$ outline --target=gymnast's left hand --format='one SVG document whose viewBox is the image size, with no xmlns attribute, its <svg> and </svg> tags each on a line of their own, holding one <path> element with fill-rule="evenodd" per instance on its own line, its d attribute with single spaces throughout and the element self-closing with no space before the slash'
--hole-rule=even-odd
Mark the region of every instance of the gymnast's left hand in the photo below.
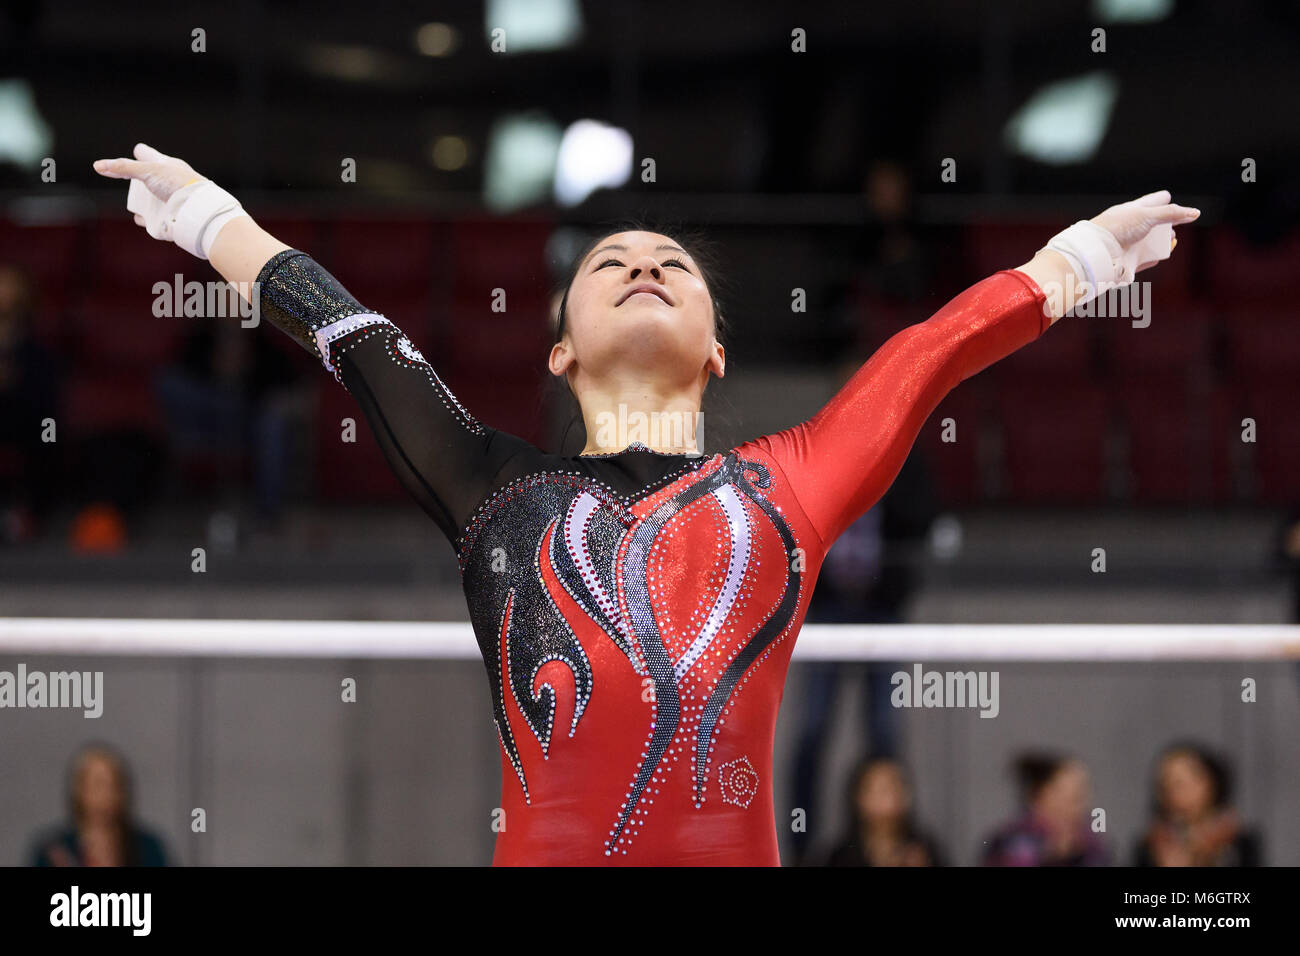
<svg viewBox="0 0 1300 956">
<path fill-rule="evenodd" d="M 144 143 L 137 143 L 133 150 L 135 159 L 125 158 L 101 159 L 92 164 L 95 171 L 108 178 L 123 178 L 139 180 L 160 203 L 166 203 L 179 190 L 189 185 L 206 179 L 184 160 L 167 155 Z M 146 226 L 145 218 L 136 212 L 134 219 L 137 225 Z"/>
</svg>

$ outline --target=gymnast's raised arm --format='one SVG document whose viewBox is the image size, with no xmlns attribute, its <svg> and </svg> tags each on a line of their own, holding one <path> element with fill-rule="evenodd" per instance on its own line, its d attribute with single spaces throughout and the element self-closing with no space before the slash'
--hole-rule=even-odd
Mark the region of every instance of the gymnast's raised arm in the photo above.
<svg viewBox="0 0 1300 956">
<path fill-rule="evenodd" d="M 1200 211 L 1171 203 L 1165 190 L 1111 207 L 1090 221 L 1079 222 L 1055 236 L 1029 262 L 985 278 L 953 298 L 931 318 L 900 331 L 885 342 L 820 411 L 804 423 L 755 441 L 780 464 L 826 548 L 884 494 L 896 477 L 927 418 L 949 391 L 971 376 L 1042 335 L 1056 320 L 1101 292 L 1132 282 L 1134 274 L 1169 256 L 1173 246 L 1172 226 L 1193 221 Z"/>
<path fill-rule="evenodd" d="M 528 443 L 480 423 L 464 409 L 412 342 L 390 319 L 365 307 L 310 255 L 285 245 L 256 224 L 232 197 L 178 158 L 166 156 L 144 144 L 136 144 L 134 159 L 97 160 L 94 168 L 104 176 L 133 180 L 127 207 L 154 238 L 172 240 L 194 256 L 204 258 L 258 310 L 258 314 L 302 345 L 355 397 L 394 473 L 453 543 L 504 462 Z"/>
</svg>

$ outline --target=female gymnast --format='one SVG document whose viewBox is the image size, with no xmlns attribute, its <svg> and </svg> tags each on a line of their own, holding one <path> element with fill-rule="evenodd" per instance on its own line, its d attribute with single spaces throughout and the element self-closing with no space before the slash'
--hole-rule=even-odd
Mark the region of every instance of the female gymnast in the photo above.
<svg viewBox="0 0 1300 956">
<path fill-rule="evenodd" d="M 806 422 L 707 457 L 689 441 L 600 444 L 601 424 L 623 412 L 695 414 L 711 375 L 723 376 L 725 360 L 711 287 L 692 255 L 671 237 L 642 231 L 605 235 L 578 258 L 560 310 L 560 334 L 549 355 L 549 372 L 567 379 L 587 426 L 587 447 L 576 457 L 555 456 L 477 420 L 444 385 L 433 366 L 389 318 L 367 310 L 319 263 L 260 229 L 231 195 L 181 161 L 138 143 L 131 158 L 98 160 L 93 167 L 104 176 L 132 179 L 127 206 L 152 237 L 176 243 L 255 296 L 262 315 L 312 353 L 356 399 L 395 473 L 455 548 L 472 623 L 486 666 L 502 758 L 504 825 L 495 842 L 494 864 L 779 865 L 772 787 L 772 741 L 790 654 L 823 557 L 837 536 L 887 491 L 931 411 L 954 386 L 1039 336 L 1075 305 L 1170 255 L 1173 227 L 1199 215 L 1161 191 L 1113 207 L 1058 234 L 1027 263 L 985 278 L 948 302 L 932 317 L 891 336 L 820 412 Z"/>
</svg>

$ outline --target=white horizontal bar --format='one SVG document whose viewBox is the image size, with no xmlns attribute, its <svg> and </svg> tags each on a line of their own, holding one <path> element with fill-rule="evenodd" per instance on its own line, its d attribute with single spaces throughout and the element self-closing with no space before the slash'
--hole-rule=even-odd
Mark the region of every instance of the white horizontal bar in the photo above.
<svg viewBox="0 0 1300 956">
<path fill-rule="evenodd" d="M 1300 625 L 1100 625 L 950 624 L 844 625 L 808 624 L 796 642 L 795 659 L 916 661 L 937 659 L 1027 661 L 1050 660 L 1237 660 L 1300 659 Z M 479 650 L 468 622 L 374 622 L 247 620 L 25 618 L 0 618 L 0 654 L 63 654 L 151 656 L 446 659 L 479 659 Z"/>
</svg>

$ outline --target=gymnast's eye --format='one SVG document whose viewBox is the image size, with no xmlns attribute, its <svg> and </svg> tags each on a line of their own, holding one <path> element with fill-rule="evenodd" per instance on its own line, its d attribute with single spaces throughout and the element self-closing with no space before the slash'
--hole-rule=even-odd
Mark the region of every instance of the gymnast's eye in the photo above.
<svg viewBox="0 0 1300 956">
<path fill-rule="evenodd" d="M 666 260 L 663 264 L 665 267 L 674 265 L 690 273 L 690 269 L 680 259 L 672 259 Z M 618 259 L 607 259 L 595 267 L 592 271 L 598 271 L 611 264 L 618 265 L 623 265 Z"/>
</svg>

